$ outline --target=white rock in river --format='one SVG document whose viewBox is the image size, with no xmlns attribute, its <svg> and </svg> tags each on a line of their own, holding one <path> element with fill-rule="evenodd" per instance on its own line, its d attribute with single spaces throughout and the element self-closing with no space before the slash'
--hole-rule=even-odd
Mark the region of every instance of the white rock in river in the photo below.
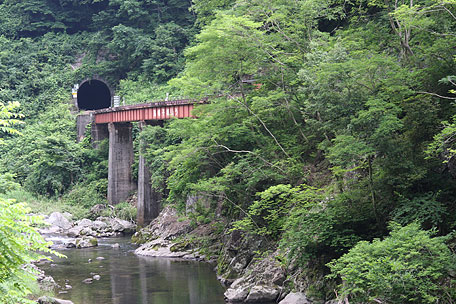
<svg viewBox="0 0 456 304">
<path fill-rule="evenodd" d="M 225 299 L 229 302 L 242 302 L 245 300 L 249 293 L 249 287 L 251 286 L 243 286 L 245 287 L 235 288 L 229 288 L 225 291 L 224 295 Z"/>
<path fill-rule="evenodd" d="M 283 300 L 278 303 L 280 304 L 311 304 L 312 302 L 308 300 L 305 294 L 303 293 L 298 292 L 296 293 L 291 293 L 286 296 Z"/>
<path fill-rule="evenodd" d="M 97 220 L 93 222 L 93 226 L 92 229 L 99 231 L 101 231 L 107 229 L 108 225 L 106 223 L 102 221 Z"/>
<path fill-rule="evenodd" d="M 71 222 L 61 213 L 59 212 L 54 212 L 44 221 L 50 224 L 52 226 L 56 226 L 66 230 L 71 228 L 72 226 Z"/>
<path fill-rule="evenodd" d="M 72 301 L 59 299 L 45 296 L 41 297 L 36 301 L 40 304 L 74 304 Z"/>
<path fill-rule="evenodd" d="M 90 219 L 83 218 L 85 219 L 82 219 L 76 222 L 76 226 L 83 227 L 90 227 L 94 224 L 93 223 Z"/>
<path fill-rule="evenodd" d="M 269 286 L 264 286 L 258 285 L 253 287 L 252 287 L 246 299 L 246 302 L 254 303 L 269 302 L 275 301 L 279 294 L 279 290 Z"/>
<path fill-rule="evenodd" d="M 75 242 L 76 246 L 76 248 L 86 248 L 98 246 L 98 241 L 95 237 L 87 236 L 83 236 L 85 237 L 77 238 Z"/>
</svg>

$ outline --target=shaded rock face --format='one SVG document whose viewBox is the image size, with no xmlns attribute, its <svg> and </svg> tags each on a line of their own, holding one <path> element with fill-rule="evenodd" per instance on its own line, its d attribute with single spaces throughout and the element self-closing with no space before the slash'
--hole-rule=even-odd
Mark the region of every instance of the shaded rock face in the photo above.
<svg viewBox="0 0 456 304">
<path fill-rule="evenodd" d="M 133 236 L 137 243 L 143 244 L 135 250 L 135 254 L 155 257 L 164 257 L 216 261 L 218 265 L 219 279 L 227 288 L 225 295 L 226 303 L 276 303 L 286 300 L 283 304 L 291 304 L 298 303 L 307 304 L 312 302 L 302 293 L 294 293 L 285 297 L 289 291 L 285 287 L 287 280 L 287 276 L 291 270 L 280 264 L 281 254 L 278 250 L 274 252 L 269 251 L 267 255 L 258 256 L 256 252 L 260 249 L 275 248 L 275 244 L 268 243 L 265 239 L 257 236 L 247 235 L 239 231 L 234 231 L 229 234 L 222 234 L 218 237 L 211 239 L 211 246 L 216 246 L 219 257 L 199 255 L 197 246 L 192 249 L 193 244 L 189 244 L 187 234 L 194 238 L 203 237 L 207 240 L 213 230 L 212 225 L 200 225 L 193 230 L 188 220 L 180 221 L 177 211 L 168 206 L 149 225 Z M 300 290 L 305 290 L 305 286 L 298 286 Z"/>
<path fill-rule="evenodd" d="M 239 278 L 234 281 L 229 287 L 225 293 L 226 302 L 264 303 L 275 302 L 282 291 L 282 284 L 277 284 L 285 280 L 285 271 L 275 259 L 276 253 L 272 253 L 271 255 L 261 260 L 251 262 L 244 269 L 240 270 Z M 237 257 L 232 258 L 237 260 Z"/>
<path fill-rule="evenodd" d="M 172 240 L 179 236 L 187 233 L 191 231 L 190 221 L 188 220 L 179 221 L 179 217 L 176 210 L 170 206 L 166 206 L 162 211 L 159 216 L 152 221 L 149 226 L 143 229 L 140 234 L 135 234 L 134 236 L 139 242 L 137 243 L 142 243 L 144 239 L 154 239 L 161 238 L 165 240 Z"/>
</svg>

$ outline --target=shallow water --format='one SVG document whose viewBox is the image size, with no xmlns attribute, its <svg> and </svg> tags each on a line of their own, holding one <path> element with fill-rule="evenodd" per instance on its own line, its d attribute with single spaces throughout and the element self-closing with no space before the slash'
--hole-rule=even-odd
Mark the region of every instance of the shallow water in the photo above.
<svg viewBox="0 0 456 304">
<path fill-rule="evenodd" d="M 128 239 L 112 238 L 114 239 L 100 239 L 98 247 L 83 249 L 70 249 L 60 251 L 68 257 L 67 259 L 55 258 L 53 264 L 40 267 L 48 274 L 52 276 L 60 286 L 71 285 L 72 289 L 62 289 L 63 293 L 55 295 L 59 298 L 70 300 L 77 304 L 150 304 L 213 304 L 224 303 L 223 296 L 224 291 L 210 265 L 198 262 L 137 256 L 133 254 L 134 247 L 128 243 Z M 92 277 L 96 274 L 100 275 L 101 279 L 90 284 L 82 283 L 84 279 Z M 120 243 L 120 249 L 111 248 L 114 243 Z M 97 260 L 96 257 L 104 257 L 104 260 Z M 58 243 L 58 238 L 53 240 Z"/>
</svg>

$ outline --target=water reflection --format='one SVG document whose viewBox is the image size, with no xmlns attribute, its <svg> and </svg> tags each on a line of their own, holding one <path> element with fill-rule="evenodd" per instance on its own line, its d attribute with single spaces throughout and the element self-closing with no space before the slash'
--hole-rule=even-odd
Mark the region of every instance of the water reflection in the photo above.
<svg viewBox="0 0 456 304">
<path fill-rule="evenodd" d="M 69 257 L 65 259 L 55 259 L 56 266 L 52 267 L 48 266 L 44 270 L 50 275 L 62 286 L 68 284 L 73 287 L 65 293 L 57 295 L 61 298 L 71 300 L 76 304 L 98 304 L 102 303 L 123 304 L 212 304 L 223 303 L 223 289 L 217 280 L 210 266 L 202 263 L 158 258 L 139 257 L 132 254 L 132 247 L 123 240 L 119 249 L 114 249 L 109 245 L 119 241 L 119 239 L 111 239 L 102 241 L 99 247 L 90 249 L 68 250 L 62 252 Z M 99 274 L 101 279 L 90 284 L 81 283 L 84 279 L 90 278 L 95 274 Z M 96 260 L 100 255 L 106 260 Z M 88 262 L 90 258 L 92 262 Z"/>
</svg>

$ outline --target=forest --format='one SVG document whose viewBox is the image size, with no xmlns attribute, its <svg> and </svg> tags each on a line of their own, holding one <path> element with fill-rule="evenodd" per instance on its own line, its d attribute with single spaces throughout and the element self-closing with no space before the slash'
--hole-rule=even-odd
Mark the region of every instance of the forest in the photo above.
<svg viewBox="0 0 456 304">
<path fill-rule="evenodd" d="M 19 266 L 35 257 L 34 250 L 46 248 L 30 228 L 39 220 L 25 218 L 30 209 L 14 200 L 45 208 L 57 205 L 83 218 L 93 205 L 106 202 L 107 176 L 107 143 L 93 149 L 89 138 L 76 142 L 75 110 L 71 102 L 71 87 L 95 75 L 107 81 L 128 104 L 179 98 L 207 99 L 211 102 L 193 110 L 198 119 L 175 119 L 135 134 L 135 151 L 144 155 L 151 169 L 153 188 L 184 215 L 188 196 L 204 196 L 212 206 L 197 208 L 191 216 L 197 224 L 217 220 L 217 215 L 229 219 L 228 229 L 264 237 L 270 245 L 263 250 L 282 250 L 281 264 L 316 269 L 325 275 L 327 287 L 313 292 L 323 299 L 349 299 L 351 303 L 454 303 L 456 296 L 455 278 L 456 213 L 456 0 L 272 0 L 80 0 L 1 0 L 0 11 L 0 303 L 26 303 L 28 272 Z M 34 243 L 23 239 L 24 234 L 30 234 Z M 220 204 L 222 215 L 213 212 Z"/>
</svg>

